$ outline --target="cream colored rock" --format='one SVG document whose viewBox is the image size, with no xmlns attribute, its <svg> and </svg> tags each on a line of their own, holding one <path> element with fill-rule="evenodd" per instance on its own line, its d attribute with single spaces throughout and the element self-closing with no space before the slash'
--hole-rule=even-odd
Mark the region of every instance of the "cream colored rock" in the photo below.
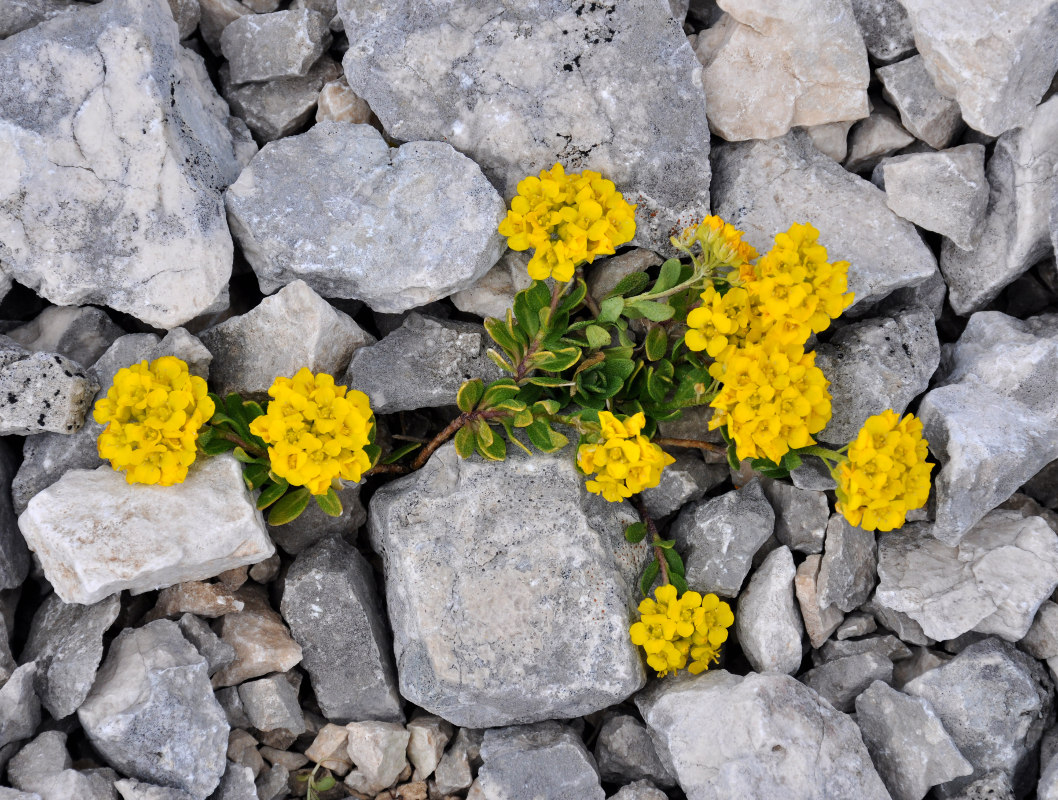
<svg viewBox="0 0 1058 800">
<path fill-rule="evenodd" d="M 327 83 L 320 92 L 317 104 L 316 122 L 334 121 L 358 124 L 369 123 L 372 113 L 367 101 L 351 90 L 344 76 L 336 80 Z"/>
<path fill-rule="evenodd" d="M 859 119 L 869 115 L 867 88 L 870 78 L 867 52 L 849 0 L 720 0 L 719 4 L 727 13 L 716 25 L 699 35 L 696 52 L 702 64 L 710 128 L 721 137 L 730 141 L 774 138 L 797 126 L 812 126 Z"/>
<path fill-rule="evenodd" d="M 245 585 L 236 594 L 237 599 L 244 603 L 243 611 L 226 614 L 219 624 L 218 632 L 223 640 L 234 648 L 236 656 L 233 663 L 215 674 L 212 679 L 214 687 L 234 686 L 250 679 L 276 672 L 287 672 L 302 660 L 302 650 L 279 615 L 270 606 L 263 586 Z"/>
<path fill-rule="evenodd" d="M 346 726 L 348 733 L 347 751 L 349 756 L 357 768 L 347 775 L 344 783 L 354 791 L 369 794 L 377 793 L 393 785 L 407 766 L 406 750 L 411 736 L 404 727 L 395 723 L 368 721 L 351 723 Z"/>
<path fill-rule="evenodd" d="M 840 625 L 844 619 L 844 614 L 835 604 L 824 607 L 820 603 L 817 585 L 820 565 L 822 556 L 818 554 L 811 554 L 798 566 L 794 582 L 795 592 L 810 643 L 813 648 L 819 648 Z"/>
<path fill-rule="evenodd" d="M 106 465 L 95 470 L 73 470 L 31 499 L 18 524 L 30 548 L 36 552 L 46 576 L 63 602 L 89 604 L 126 589 L 136 594 L 188 581 L 206 579 L 230 568 L 263 560 L 275 552 L 261 516 L 244 484 L 240 464 L 231 456 L 218 456 L 195 463 L 183 483 L 168 487 L 127 484 L 123 475 Z"/>
<path fill-rule="evenodd" d="M 340 777 L 345 776 L 353 766 L 347 750 L 348 732 L 346 727 L 328 723 L 322 727 L 305 754 L 311 761 L 318 764 Z"/>
</svg>

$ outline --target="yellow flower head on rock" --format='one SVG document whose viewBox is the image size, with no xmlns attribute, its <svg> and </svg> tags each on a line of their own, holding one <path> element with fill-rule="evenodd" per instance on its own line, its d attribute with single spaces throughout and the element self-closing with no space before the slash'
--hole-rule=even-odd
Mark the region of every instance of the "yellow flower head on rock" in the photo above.
<svg viewBox="0 0 1058 800">
<path fill-rule="evenodd" d="M 583 473 L 596 475 L 585 483 L 589 492 L 602 495 L 609 502 L 619 502 L 645 489 L 657 486 L 664 467 L 676 460 L 640 433 L 645 423 L 645 415 L 640 412 L 622 421 L 606 410 L 599 413 L 601 432 L 600 441 L 581 445 L 578 451 L 577 464 Z"/>
<path fill-rule="evenodd" d="M 189 467 L 196 459 L 198 430 L 212 417 L 215 409 L 204 379 L 190 375 L 187 363 L 173 356 L 165 356 L 150 362 L 144 361 L 118 371 L 105 398 L 99 400 L 94 407 L 93 416 L 96 422 L 107 426 L 98 438 L 97 446 L 100 457 L 109 461 L 114 469 L 125 472 L 126 482 L 169 486 L 185 481 Z"/>
<path fill-rule="evenodd" d="M 560 282 L 571 281 L 577 265 L 594 260 L 597 255 L 613 254 L 617 247 L 630 241 L 635 234 L 634 205 L 628 204 L 613 183 L 594 171 L 567 174 L 561 164 L 556 163 L 552 169 L 540 171 L 539 177 L 529 176 L 518 183 L 518 193 L 512 200 L 507 216 L 499 225 L 499 233 L 507 237 L 510 249 L 521 251 L 535 249 L 528 266 L 529 276 L 538 281 L 551 277 Z"/>
<path fill-rule="evenodd" d="M 697 226 L 688 227 L 671 240 L 674 246 L 688 253 L 696 242 L 700 247 L 704 258 L 715 266 L 726 266 L 736 271 L 757 257 L 757 251 L 742 239 L 743 233 L 716 215 L 706 216 Z"/>
<path fill-rule="evenodd" d="M 908 511 L 922 507 L 927 502 L 930 489 L 930 474 L 934 465 L 927 462 L 928 444 L 923 438 L 921 421 L 909 413 L 901 419 L 892 409 L 866 419 L 857 437 L 849 446 L 848 460 L 839 464 L 833 473 L 838 485 L 836 493 L 838 498 L 837 509 L 852 524 L 867 530 L 887 531 L 903 526 Z"/>
<path fill-rule="evenodd" d="M 645 649 L 648 664 L 661 677 L 687 667 L 693 675 L 708 669 L 710 664 L 719 660 L 719 650 L 728 637 L 728 628 L 735 622 L 730 606 L 713 594 L 702 595 L 691 590 L 678 597 L 676 588 L 669 583 L 657 588 L 654 593 L 654 599 L 646 598 L 639 605 L 640 620 L 632 624 L 629 631 L 632 643 Z"/>
<path fill-rule="evenodd" d="M 268 391 L 271 400 L 265 414 L 254 419 L 250 426 L 251 432 L 266 442 L 272 471 L 295 486 L 306 486 L 314 496 L 326 494 L 335 478 L 358 482 L 372 462 L 364 448 L 372 442 L 374 419 L 367 394 L 335 385 L 333 376 L 325 373 L 315 374 L 303 367 L 293 378 L 277 377 Z"/>
<path fill-rule="evenodd" d="M 754 312 L 748 292 L 742 287 L 732 287 L 723 295 L 712 284 L 700 295 L 703 303 L 689 312 L 687 319 L 688 330 L 685 336 L 685 343 L 690 350 L 699 352 L 704 350 L 712 358 L 722 360 L 735 348 L 742 345 L 749 331 Z"/>
</svg>

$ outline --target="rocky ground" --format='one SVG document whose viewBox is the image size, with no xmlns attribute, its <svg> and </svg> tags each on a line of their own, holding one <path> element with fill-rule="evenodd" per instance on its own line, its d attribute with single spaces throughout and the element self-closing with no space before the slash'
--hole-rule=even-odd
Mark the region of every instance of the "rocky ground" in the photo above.
<svg viewBox="0 0 1058 800">
<path fill-rule="evenodd" d="M 398 800 L 641 800 L 1058 798 L 1055 674 L 1058 658 L 1058 284 L 1058 95 L 1058 1 L 1044 0 L 538 0 L 512 3 L 375 0 L 0 0 L 0 347 L 0 769 L 0 800 L 268 800 L 307 795 L 306 771 L 322 763 L 339 781 L 320 795 Z M 815 224 L 833 259 L 847 259 L 855 305 L 815 346 L 836 410 L 820 440 L 842 445 L 874 412 L 916 410 L 937 463 L 931 503 L 901 530 L 874 536 L 835 516 L 830 476 L 805 465 L 787 481 L 754 479 L 686 450 L 643 501 L 685 558 L 690 586 L 732 599 L 737 620 L 720 665 L 699 677 L 651 678 L 626 633 L 647 548 L 623 540 L 635 511 L 586 493 L 569 453 L 488 464 L 441 447 L 419 473 L 346 488 L 338 520 L 314 510 L 287 526 L 267 527 L 228 455 L 205 461 L 178 487 L 130 487 L 96 456 L 92 398 L 127 364 L 173 353 L 220 391 L 261 398 L 273 379 L 307 365 L 369 394 L 386 448 L 436 433 L 452 416 L 455 391 L 468 376 L 494 377 L 481 318 L 501 315 L 527 280 L 525 255 L 508 252 L 496 229 L 518 179 L 554 164 L 600 170 L 638 205 L 635 245 L 591 267 L 588 284 L 600 299 L 624 273 L 660 265 L 671 233 L 713 211 L 735 224 L 759 250 L 794 221 Z M 708 414 L 700 411 L 666 427 L 666 436 L 705 438 Z"/>
</svg>

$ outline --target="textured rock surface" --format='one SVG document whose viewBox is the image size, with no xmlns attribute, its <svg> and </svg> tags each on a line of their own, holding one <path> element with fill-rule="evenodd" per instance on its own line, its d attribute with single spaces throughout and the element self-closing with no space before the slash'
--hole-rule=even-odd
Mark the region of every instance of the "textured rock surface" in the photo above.
<svg viewBox="0 0 1058 800">
<path fill-rule="evenodd" d="M 820 230 L 819 243 L 826 247 L 830 260 L 849 260 L 849 287 L 858 303 L 880 299 L 896 289 L 922 282 L 936 271 L 936 261 L 911 224 L 897 217 L 886 207 L 884 194 L 867 181 L 845 171 L 842 167 L 816 150 L 805 133 L 796 130 L 779 139 L 726 145 L 718 149 L 713 164 L 715 173 L 712 184 L 714 212 L 746 233 L 746 240 L 762 253 L 770 250 L 774 234 L 787 230 L 793 221 L 805 219 Z"/>
<path fill-rule="evenodd" d="M 644 684 L 640 657 L 625 636 L 631 607 L 636 602 L 638 570 L 648 556 L 645 545 L 631 546 L 623 539 L 623 527 L 634 519 L 627 508 L 588 494 L 571 460 L 563 455 L 523 458 L 512 454 L 501 464 L 459 459 L 451 445 L 444 445 L 419 472 L 380 488 L 372 499 L 369 522 L 372 545 L 384 557 L 387 601 L 402 697 L 458 725 L 487 726 L 584 714 L 619 702 Z"/>
<path fill-rule="evenodd" d="M 870 74 L 864 42 L 848 0 L 800 0 L 764 2 L 749 0 L 724 0 L 723 9 L 728 13 L 714 26 L 699 36 L 697 53 L 704 66 L 702 77 L 710 126 L 718 135 L 727 140 L 766 139 L 782 135 L 795 126 L 810 126 L 857 119 L 868 116 L 867 88 Z"/>
<path fill-rule="evenodd" d="M 305 732 L 304 715 L 299 705 L 297 691 L 284 675 L 271 675 L 261 679 L 244 682 L 237 688 L 245 712 L 253 727 L 263 732 L 281 729 L 296 735 Z"/>
<path fill-rule="evenodd" d="M 682 789 L 695 800 L 724 800 L 737 797 L 836 797 L 881 800 L 889 797 L 874 767 L 853 721 L 821 700 L 815 692 L 787 675 L 753 674 L 743 677 L 715 669 L 694 677 L 657 682 L 635 699 L 660 748 L 672 761 Z M 723 735 L 701 736 L 704 727 Z"/>
<path fill-rule="evenodd" d="M 10 276 L 59 305 L 102 303 L 163 329 L 179 325 L 207 309 L 223 289 L 231 273 L 233 251 L 220 194 L 240 173 L 224 107 L 211 85 L 201 58 L 179 45 L 179 32 L 165 0 L 115 0 L 62 16 L 0 43 L 0 73 L 22 77 L 0 88 L 0 152 L 7 167 L 0 191 L 0 255 Z"/>
<path fill-rule="evenodd" d="M 115 767 L 131 777 L 181 789 L 198 800 L 202 800 L 216 788 L 225 769 L 225 753 L 229 728 L 223 711 L 212 694 L 204 658 L 183 638 L 177 624 L 162 619 L 138 629 L 124 631 L 114 642 L 91 693 L 77 714 L 93 746 Z"/>
<path fill-rule="evenodd" d="M 27 435 L 53 432 L 68 435 L 74 433 L 82 427 L 91 399 L 99 388 L 90 375 L 79 365 L 56 353 L 29 352 L 8 337 L 0 337 L 0 435 Z"/>
<path fill-rule="evenodd" d="M 843 165 L 852 172 L 864 172 L 873 168 L 883 158 L 913 143 L 916 139 L 903 128 L 896 114 L 887 106 L 883 105 L 874 109 L 868 118 L 859 122 L 851 129 L 848 141 L 848 153 Z"/>
<path fill-rule="evenodd" d="M 852 10 L 863 35 L 864 43 L 871 57 L 876 61 L 884 64 L 889 63 L 913 51 L 915 45 L 912 31 L 907 14 L 899 0 L 851 0 Z"/>
<path fill-rule="evenodd" d="M 728 469 L 726 464 L 706 464 L 697 454 L 677 451 L 675 455 L 676 461 L 663 470 L 658 486 L 642 491 L 642 499 L 649 515 L 656 520 L 662 519 L 678 511 L 689 502 L 700 500 L 704 494 L 728 478 Z"/>
<path fill-rule="evenodd" d="M 512 307 L 514 298 L 517 292 L 527 288 L 531 285 L 532 279 L 528 276 L 527 267 L 530 256 L 527 252 L 507 250 L 490 270 L 472 285 L 451 295 L 451 299 L 456 308 L 462 311 L 475 314 L 483 318 L 487 317 L 504 318 L 507 309 Z"/>
<path fill-rule="evenodd" d="M 278 78 L 304 77 L 332 42 L 327 20 L 322 14 L 306 9 L 241 16 L 225 27 L 220 40 L 222 52 L 228 62 L 232 81 L 237 84 L 265 81 Z"/>
<path fill-rule="evenodd" d="M 601 800 L 607 796 L 600 784 L 596 765 L 579 736 L 570 728 L 555 722 L 543 722 L 532 725 L 486 730 L 481 747 L 482 766 L 478 776 L 479 789 L 483 798 L 504 798 L 508 800 L 533 800 L 537 797 Z"/>
<path fill-rule="evenodd" d="M 875 681 L 892 682 L 893 662 L 886 656 L 876 652 L 868 652 L 829 660 L 801 675 L 800 680 L 816 692 L 838 710 L 847 713 L 852 712 L 856 697 Z"/>
<path fill-rule="evenodd" d="M 54 352 L 88 368 L 124 333 L 103 310 L 90 306 L 49 306 L 30 322 L 8 332 L 8 336 L 32 352 Z"/>
<path fill-rule="evenodd" d="M 401 725 L 394 723 L 370 721 L 350 723 L 346 726 L 348 733 L 348 754 L 357 768 L 350 772 L 345 781 L 346 785 L 358 792 L 373 794 L 392 785 L 407 765 L 406 752 L 410 735 Z"/>
<path fill-rule="evenodd" d="M 45 572 L 63 602 L 92 603 L 124 589 L 139 593 L 185 581 L 209 578 L 227 569 L 263 560 L 275 552 L 262 518 L 244 484 L 239 463 L 229 456 L 208 458 L 194 467 L 184 483 L 169 487 L 127 484 L 122 474 L 105 465 L 93 471 L 71 470 L 56 483 L 33 498 L 19 519 L 19 527 L 44 567 Z"/>
<path fill-rule="evenodd" d="M 802 489 L 781 481 L 762 479 L 761 484 L 765 494 L 775 513 L 775 536 L 778 541 L 796 551 L 807 553 L 818 553 L 822 551 L 826 527 L 829 519 L 829 507 L 826 496 L 821 492 Z"/>
<path fill-rule="evenodd" d="M 249 679 L 275 672 L 286 672 L 299 663 L 303 656 L 302 649 L 292 637 L 281 617 L 269 605 L 267 596 L 262 587 L 247 585 L 238 590 L 237 597 L 245 606 L 241 611 L 225 614 L 218 626 L 218 632 L 224 642 L 232 646 L 235 652 L 235 662 L 213 675 L 213 686 L 221 687 L 234 686 Z"/>
<path fill-rule="evenodd" d="M 818 578 L 819 602 L 824 605 L 835 605 L 843 611 L 852 611 L 866 601 L 875 585 L 876 577 L 876 549 L 874 533 L 849 524 L 842 515 L 835 514 L 827 525 L 825 547 Z"/>
<path fill-rule="evenodd" d="M 372 113 L 366 101 L 351 90 L 343 75 L 340 79 L 328 82 L 321 90 L 317 102 L 316 122 L 333 121 L 360 124 L 369 123 Z"/>
<path fill-rule="evenodd" d="M 401 141 L 443 140 L 475 160 L 507 199 L 512 196 L 518 180 L 560 161 L 569 170 L 591 169 L 601 172 L 638 204 L 636 242 L 644 246 L 667 248 L 671 230 L 709 213 L 709 133 L 700 66 L 686 38 L 660 3 L 650 0 L 575 6 L 556 0 L 502 7 L 452 5 L 438 0 L 369 4 L 343 0 L 337 5 L 351 43 L 343 63 L 351 89 L 366 99 L 389 133 Z"/>
<path fill-rule="evenodd" d="M 33 736 L 41 722 L 40 703 L 34 688 L 35 677 L 38 673 L 38 665 L 32 661 L 28 661 L 13 671 L 0 690 L 0 747 L 6 747 L 11 744 Z"/>
<path fill-rule="evenodd" d="M 794 579 L 796 571 L 790 549 L 784 546 L 772 551 L 756 570 L 739 598 L 734 627 L 739 643 L 751 665 L 757 672 L 770 671 L 793 673 L 800 667 L 802 657 L 802 638 L 804 627 L 794 599 Z"/>
<path fill-rule="evenodd" d="M 962 127 L 962 121 L 957 104 L 937 90 L 920 55 L 916 55 L 899 62 L 879 69 L 875 72 L 882 84 L 885 97 L 898 110 L 903 127 L 916 137 L 937 150 L 948 146 Z"/>
<path fill-rule="evenodd" d="M 615 714 L 604 721 L 599 731 L 595 747 L 595 756 L 599 771 L 603 779 L 620 783 L 644 779 L 648 779 L 661 786 L 673 786 L 676 782 L 670 768 L 661 761 L 648 731 L 644 724 L 629 714 Z"/>
<path fill-rule="evenodd" d="M 31 559 L 25 540 L 18 528 L 16 512 L 11 497 L 11 490 L 15 476 L 16 455 L 6 443 L 0 443 L 0 589 L 11 589 L 21 586 L 30 569 Z"/>
<path fill-rule="evenodd" d="M 504 242 L 495 229 L 504 214 L 503 202 L 475 164 L 448 145 L 436 142 L 410 142 L 393 151 L 371 126 L 328 122 L 318 124 L 307 133 L 264 147 L 226 194 L 231 227 L 265 292 L 301 278 L 322 296 L 362 299 L 378 312 L 398 312 L 436 300 L 473 283 L 498 260 Z M 438 252 L 446 253 L 443 270 L 435 267 Z M 299 198 L 292 209 L 288 198 Z"/>
<path fill-rule="evenodd" d="M 818 648 L 838 629 L 845 617 L 841 610 L 834 605 L 821 603 L 818 590 L 818 575 L 822 557 L 816 553 L 808 556 L 797 568 L 795 579 L 795 592 L 804 625 L 812 647 Z"/>
</svg>

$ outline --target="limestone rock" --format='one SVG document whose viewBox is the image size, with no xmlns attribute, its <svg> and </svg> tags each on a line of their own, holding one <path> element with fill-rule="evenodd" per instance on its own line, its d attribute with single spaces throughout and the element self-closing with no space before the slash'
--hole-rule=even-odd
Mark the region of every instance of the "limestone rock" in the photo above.
<svg viewBox="0 0 1058 800">
<path fill-rule="evenodd" d="M 601 777 L 611 782 L 622 783 L 644 779 L 648 779 L 662 786 L 674 786 L 675 776 L 659 757 L 654 744 L 646 727 L 634 717 L 628 714 L 615 714 L 604 721 L 599 731 L 595 747 L 595 757 Z"/>
<path fill-rule="evenodd" d="M 892 682 L 893 663 L 889 658 L 875 652 L 866 652 L 841 658 L 831 659 L 801 675 L 800 680 L 815 691 L 838 710 L 847 713 L 852 711 L 857 697 L 876 680 L 886 683 Z"/>
<path fill-rule="evenodd" d="M 173 17 L 178 26 L 180 40 L 185 40 L 196 32 L 201 18 L 201 8 L 199 0 L 168 0 Z"/>
<path fill-rule="evenodd" d="M 645 678 L 640 657 L 625 634 L 636 599 L 639 570 L 649 557 L 647 546 L 627 544 L 622 531 L 635 518 L 626 507 L 587 493 L 571 459 L 565 453 L 530 458 L 511 453 L 499 464 L 459 459 L 452 445 L 444 445 L 420 471 L 381 487 L 372 498 L 369 521 L 372 546 L 383 556 L 387 602 L 402 697 L 458 725 L 485 726 L 580 715 L 612 706 L 642 686 Z"/>
<path fill-rule="evenodd" d="M 348 732 L 347 748 L 349 757 L 357 767 L 345 777 L 345 784 L 355 791 L 363 793 L 376 793 L 393 785 L 407 765 L 406 752 L 410 735 L 399 723 L 369 721 L 349 723 L 346 727 Z"/>
<path fill-rule="evenodd" d="M 31 560 L 25 540 L 18 528 L 16 513 L 10 498 L 17 457 L 6 443 L 0 442 L 0 589 L 11 589 L 21 586 L 30 569 Z"/>
<path fill-rule="evenodd" d="M 317 102 L 316 122 L 331 121 L 359 124 L 365 124 L 371 121 L 372 112 L 366 101 L 350 89 L 344 75 L 338 79 L 328 82 L 320 92 Z"/>
<path fill-rule="evenodd" d="M 90 694 L 77 715 L 94 747 L 114 766 L 131 777 L 181 789 L 198 800 L 204 800 L 216 787 L 224 771 L 229 726 L 210 686 L 205 660 L 182 636 L 177 624 L 162 619 L 138 629 L 126 629 L 114 642 Z"/>
<path fill-rule="evenodd" d="M 88 368 L 124 333 L 103 310 L 90 306 L 49 306 L 31 321 L 8 332 L 8 336 L 31 352 L 54 352 Z"/>
<path fill-rule="evenodd" d="M 200 32 L 204 41 L 212 52 L 216 55 L 221 55 L 221 39 L 223 31 L 232 21 L 246 15 L 253 13 L 249 8 L 236 0 L 200 0 Z"/>
<path fill-rule="evenodd" d="M 480 766 L 480 747 L 483 736 L 481 731 L 461 727 L 457 732 L 453 741 L 439 763 L 435 771 L 435 787 L 444 794 L 449 794 L 467 789 L 472 785 L 474 779 L 471 770 L 472 766 Z"/>
<path fill-rule="evenodd" d="M 40 703 L 34 688 L 34 682 L 39 669 L 36 662 L 27 661 L 13 671 L 0 690 L 0 747 L 6 747 L 14 743 L 31 737 L 36 731 L 41 722 Z"/>
<path fill-rule="evenodd" d="M 530 257 L 528 253 L 508 250 L 490 270 L 472 285 L 453 294 L 450 299 L 459 310 L 485 318 L 490 317 L 504 320 L 507 309 L 512 308 L 515 295 L 520 291 L 529 287 L 532 281 L 527 272 L 527 265 Z"/>
<path fill-rule="evenodd" d="M 328 48 L 331 41 L 331 34 L 328 26 L 329 20 L 319 13 L 307 9 L 280 11 L 240 16 L 225 27 L 220 40 L 222 52 L 229 65 L 231 81 L 236 84 L 265 81 L 278 78 L 303 77 Z"/>
<path fill-rule="evenodd" d="M 247 585 L 238 590 L 237 596 L 244 604 L 243 610 L 225 615 L 217 627 L 223 641 L 231 645 L 235 651 L 235 659 L 233 663 L 215 674 L 212 679 L 214 686 L 221 687 L 237 685 L 251 678 L 259 677 L 274 672 L 286 672 L 299 663 L 303 656 L 302 649 L 292 637 L 281 617 L 269 606 L 268 599 L 262 587 Z"/>
<path fill-rule="evenodd" d="M 930 76 L 925 62 L 921 55 L 915 55 L 899 62 L 877 69 L 876 73 L 883 86 L 884 95 L 898 111 L 903 127 L 916 137 L 936 149 L 943 149 L 951 143 L 962 127 L 962 121 L 957 104 L 947 96 L 939 92 Z"/>
<path fill-rule="evenodd" d="M 642 499 L 648 513 L 654 520 L 660 520 L 678 511 L 687 503 L 700 500 L 706 492 L 723 482 L 728 476 L 727 465 L 707 464 L 695 453 L 686 451 L 678 451 L 675 455 L 676 461 L 664 468 L 658 486 L 642 491 Z"/>
<path fill-rule="evenodd" d="M 714 26 L 699 36 L 697 53 L 704 66 L 702 79 L 706 94 L 710 128 L 725 140 L 767 139 L 782 135 L 795 126 L 810 126 L 857 119 L 868 116 L 867 86 L 871 77 L 864 42 L 848 0 L 800 0 L 765 2 L 746 0 L 725 0 L 722 7 L 728 13 Z"/>
<path fill-rule="evenodd" d="M 406 727 L 410 736 L 407 749 L 408 759 L 414 769 L 413 779 L 424 780 L 433 774 L 443 755 L 446 746 L 452 737 L 453 727 L 443 719 L 429 714 L 421 714 L 409 722 Z"/>
<path fill-rule="evenodd" d="M 240 173 L 225 108 L 213 89 L 201 58 L 179 45 L 179 33 L 166 0 L 115 0 L 56 18 L 0 43 L 0 72 L 23 77 L 0 90 L 0 152 L 7 167 L 0 193 L 0 257 L 12 277 L 58 305 L 99 303 L 130 314 L 155 327 L 171 328 L 193 318 L 209 307 L 225 287 L 231 272 L 233 250 L 220 194 Z"/>
<path fill-rule="evenodd" d="M 776 480 L 762 479 L 761 483 L 764 493 L 775 512 L 775 535 L 778 541 L 796 551 L 807 553 L 822 553 L 825 532 L 830 514 L 827 498 L 822 492 L 807 490 Z"/>
<path fill-rule="evenodd" d="M 389 134 L 401 141 L 442 140 L 477 162 L 506 199 L 515 194 L 517 182 L 559 161 L 570 171 L 597 170 L 613 182 L 637 208 L 636 244 L 668 249 L 670 233 L 709 213 L 709 132 L 700 66 L 687 40 L 662 3 L 650 0 L 578 6 L 559 0 L 506 6 L 500 15 L 491 7 L 418 0 L 371 4 L 340 0 L 338 7 L 350 44 L 343 63 L 351 90 L 367 100 Z M 446 249 L 427 236 L 433 253 Z"/>
<path fill-rule="evenodd" d="M 903 128 L 898 118 L 889 107 L 884 106 L 874 109 L 868 118 L 855 124 L 850 132 L 847 157 L 844 162 L 845 169 L 854 172 L 863 172 L 874 168 L 876 164 L 885 157 L 911 144 L 916 140 Z"/>
<path fill-rule="evenodd" d="M 327 122 L 318 124 L 307 133 L 265 146 L 226 194 L 232 228 L 265 292 L 301 278 L 323 296 L 364 299 L 375 311 L 398 312 L 436 300 L 472 283 L 498 260 L 504 242 L 495 229 L 504 216 L 504 204 L 474 163 L 445 143 L 412 142 L 392 151 L 377 131 L 369 126 Z M 437 252 L 447 252 L 444 271 L 434 267 Z"/>
<path fill-rule="evenodd" d="M 871 58 L 882 64 L 890 63 L 912 52 L 915 46 L 912 30 L 907 13 L 898 0 L 851 0 L 852 10 L 863 35 L 864 43 Z"/>
<path fill-rule="evenodd" d="M 184 614 L 189 613 L 208 618 L 216 618 L 232 612 L 242 611 L 244 604 L 237 599 L 232 591 L 221 583 L 208 583 L 200 581 L 190 581 L 164 588 L 159 594 L 157 603 L 148 616 L 154 618 L 169 617 L 174 619 Z"/>
<path fill-rule="evenodd" d="M 203 656 L 206 660 L 210 677 L 221 669 L 230 665 L 235 660 L 235 651 L 231 645 L 221 640 L 203 620 L 192 614 L 184 613 L 178 621 L 182 634 Z"/>
<path fill-rule="evenodd" d="M 304 715 L 299 704 L 297 691 L 283 675 L 271 675 L 264 678 L 245 682 L 239 686 L 238 691 L 245 711 L 253 727 L 261 731 L 286 730 L 294 734 L 299 734 L 305 731 Z"/>
<path fill-rule="evenodd" d="M 805 130 L 816 149 L 839 163 L 845 160 L 847 153 L 847 137 L 853 121 L 837 122 L 805 127 Z"/>
<path fill-rule="evenodd" d="M 313 502 L 309 506 L 297 519 L 279 526 L 268 526 L 269 533 L 274 542 L 285 552 L 294 555 L 329 537 L 348 534 L 356 531 L 366 522 L 367 513 L 360 499 L 361 484 L 348 484 L 337 493 L 343 509 L 342 516 L 332 517 L 326 514 Z"/>
<path fill-rule="evenodd" d="M 76 10 L 76 6 L 69 0 L 5 0 L 0 6 L 0 39 L 8 37 L 34 26 L 47 19 Z"/>
<path fill-rule="evenodd" d="M 30 353 L 8 337 L 0 337 L 0 435 L 25 435 L 53 432 L 66 435 L 74 433 L 82 426 L 92 398 L 99 387 L 81 366 L 58 354 L 40 352 Z"/>
<path fill-rule="evenodd" d="M 193 800 L 192 796 L 180 789 L 164 787 L 127 778 L 116 781 L 114 785 L 123 800 Z"/>
<path fill-rule="evenodd" d="M 791 674 L 799 669 L 802 658 L 802 637 L 804 629 L 799 612 L 795 606 L 793 584 L 796 571 L 789 548 L 782 546 L 772 551 L 755 571 L 739 599 L 735 617 L 735 632 L 745 655 L 756 672 L 775 671 Z"/>
<path fill-rule="evenodd" d="M 537 797 L 604 800 L 605 796 L 594 761 L 579 736 L 569 727 L 552 721 L 530 725 L 486 730 L 481 746 L 482 766 L 477 777 L 482 797 L 515 800 L 533 800 Z"/>
<path fill-rule="evenodd" d="M 624 785 L 617 793 L 611 796 L 610 800 L 667 800 L 668 796 L 649 781 L 645 780 L 641 780 L 633 783 Z"/>
<path fill-rule="evenodd" d="M 795 592 L 804 624 L 812 647 L 818 649 L 841 624 L 845 617 L 837 606 L 830 604 L 824 606 L 820 601 L 817 584 L 820 564 L 822 557 L 816 553 L 808 556 L 797 568 L 795 579 Z"/>
<path fill-rule="evenodd" d="M 761 253 L 770 250 L 775 234 L 787 230 L 794 220 L 809 222 L 820 231 L 819 243 L 827 248 L 829 260 L 849 260 L 849 288 L 855 295 L 855 304 L 880 299 L 896 289 L 917 284 L 932 276 L 936 269 L 936 261 L 911 224 L 892 213 L 885 204 L 884 193 L 815 150 L 804 132 L 794 131 L 779 139 L 724 145 L 714 156 L 713 211 L 747 234 L 745 239 Z"/>
<path fill-rule="evenodd" d="M 874 533 L 849 524 L 841 514 L 835 514 L 827 525 L 825 550 L 820 566 L 818 580 L 819 602 L 823 605 L 835 605 L 843 611 L 853 611 L 866 601 L 875 585 L 876 577 L 876 549 Z"/>
<path fill-rule="evenodd" d="M 234 567 L 263 560 L 274 552 L 261 516 L 243 482 L 240 464 L 231 456 L 217 456 L 195 464 L 184 483 L 168 487 L 127 484 L 122 474 L 106 466 L 90 471 L 74 469 L 30 501 L 18 524 L 30 548 L 35 551 L 50 582 L 63 602 L 92 603 L 126 588 L 137 594 L 188 580 L 204 579 Z"/>
</svg>

